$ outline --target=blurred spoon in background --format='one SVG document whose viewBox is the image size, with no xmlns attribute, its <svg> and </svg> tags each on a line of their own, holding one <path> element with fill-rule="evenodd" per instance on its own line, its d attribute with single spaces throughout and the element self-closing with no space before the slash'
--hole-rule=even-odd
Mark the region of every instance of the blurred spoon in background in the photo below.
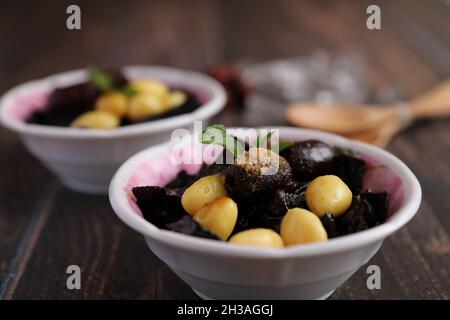
<svg viewBox="0 0 450 320">
<path fill-rule="evenodd" d="M 354 139 L 385 147 L 396 133 L 416 119 L 434 117 L 443 117 L 450 116 L 450 79 L 445 81 L 413 99 L 409 102 L 396 105 L 334 105 L 330 107 L 325 107 L 313 102 L 305 102 L 292 104 L 286 110 L 285 115 L 287 120 L 294 125 L 332 132 Z"/>
</svg>

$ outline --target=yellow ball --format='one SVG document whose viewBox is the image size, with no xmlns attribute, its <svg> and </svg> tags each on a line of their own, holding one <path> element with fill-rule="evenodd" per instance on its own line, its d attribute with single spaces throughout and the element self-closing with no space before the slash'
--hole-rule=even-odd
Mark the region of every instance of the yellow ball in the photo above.
<svg viewBox="0 0 450 320">
<path fill-rule="evenodd" d="M 230 236 L 236 224 L 238 212 L 237 204 L 230 198 L 226 197 L 220 197 L 200 208 L 196 213 L 193 218 L 196 221 L 205 229 L 209 231 L 220 239 L 225 241 Z"/>
<path fill-rule="evenodd" d="M 136 122 L 144 119 L 148 117 L 156 115 L 166 111 L 167 109 L 165 104 L 158 98 L 150 94 L 140 93 L 130 98 L 129 108 L 127 113 L 127 117 L 131 120 Z"/>
<path fill-rule="evenodd" d="M 107 92 L 109 93 L 102 94 L 96 101 L 95 107 L 97 110 L 101 110 L 109 112 L 116 115 L 116 116 L 120 117 L 124 116 L 127 111 L 128 107 L 128 97 L 122 93 L 116 92 Z"/>
<path fill-rule="evenodd" d="M 187 97 L 185 93 L 181 91 L 176 91 L 178 90 L 171 92 L 166 101 L 167 104 L 170 109 L 178 107 L 182 105 L 187 101 Z"/>
<path fill-rule="evenodd" d="M 262 228 L 255 228 L 242 231 L 232 236 L 229 241 L 231 243 L 242 245 L 254 246 L 259 247 L 276 248 L 280 248 L 284 247 L 283 241 L 279 234 L 274 231 L 270 229 Z"/>
<path fill-rule="evenodd" d="M 140 93 L 144 93 L 152 95 L 160 99 L 165 99 L 169 94 L 169 90 L 167 86 L 161 82 L 153 80 L 137 80 L 130 82 L 130 86 L 134 89 Z"/>
<path fill-rule="evenodd" d="M 207 204 L 222 196 L 227 196 L 224 184 L 224 178 L 219 175 L 212 175 L 203 177 L 196 181 L 189 187 L 185 191 L 182 196 L 181 201 L 183 207 L 190 215 L 195 215 L 197 210 L 198 210 Z"/>
<path fill-rule="evenodd" d="M 289 210 L 283 218 L 280 227 L 280 233 L 285 245 L 288 246 L 307 243 L 327 241 L 327 234 L 319 218 L 313 213 L 307 210 L 298 208 L 294 208 Z"/>
<path fill-rule="evenodd" d="M 351 191 L 348 187 L 339 177 L 332 175 L 326 175 L 318 177 L 308 184 L 305 195 L 307 204 L 310 210 L 320 217 L 326 213 L 330 213 L 336 217 L 346 212 L 349 208 L 352 202 L 353 197 Z"/>
<path fill-rule="evenodd" d="M 95 111 L 90 111 L 82 114 L 78 117 L 71 123 L 71 127 L 83 128 L 100 129 L 112 129 L 118 127 L 120 124 L 120 119 L 115 115 L 111 113 L 105 111 L 99 110 L 93 110 Z"/>
</svg>

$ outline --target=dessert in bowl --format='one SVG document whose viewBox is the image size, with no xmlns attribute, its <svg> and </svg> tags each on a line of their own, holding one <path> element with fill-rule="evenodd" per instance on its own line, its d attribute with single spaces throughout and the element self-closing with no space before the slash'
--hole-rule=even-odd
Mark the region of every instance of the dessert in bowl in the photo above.
<svg viewBox="0 0 450 320">
<path fill-rule="evenodd" d="M 106 193 L 112 176 L 122 162 L 138 151 L 146 147 L 167 141 L 175 128 L 192 129 L 195 120 L 207 121 L 221 110 L 225 103 L 225 94 L 221 85 L 211 78 L 199 73 L 164 67 L 144 66 L 129 66 L 121 69 L 121 73 L 111 75 L 112 83 L 105 82 L 104 74 L 97 72 L 97 84 L 101 84 L 101 89 L 89 83 L 91 75 L 88 70 L 70 71 L 22 84 L 5 93 L 0 100 L 0 121 L 6 127 L 20 134 L 27 149 L 43 163 L 48 169 L 57 175 L 65 186 L 75 190 L 91 193 Z M 166 95 L 163 100 L 158 95 Z"/>
<path fill-rule="evenodd" d="M 269 189 L 256 183 L 247 184 L 248 179 L 239 179 L 249 173 L 241 171 L 233 177 L 235 169 L 217 169 L 217 165 L 188 164 L 175 160 L 173 156 L 196 148 L 196 140 L 189 140 L 178 145 L 165 144 L 142 151 L 123 164 L 114 177 L 110 186 L 110 200 L 116 214 L 130 227 L 143 234 L 150 249 L 203 298 L 228 299 L 315 299 L 327 297 L 376 253 L 385 238 L 408 222 L 417 212 L 421 197 L 420 185 L 414 175 L 399 159 L 379 148 L 326 133 L 297 128 L 279 128 L 280 139 L 295 142 L 290 148 L 279 151 L 280 157 L 287 159 L 292 170 L 280 170 L 282 175 L 292 175 L 294 181 L 306 181 L 306 190 L 299 186 L 287 186 L 284 179 L 270 178 Z M 323 156 L 313 171 L 309 165 L 302 166 L 291 157 L 295 150 L 304 150 L 313 141 L 331 147 L 334 153 L 330 158 L 332 165 L 327 167 L 325 146 L 319 153 Z M 362 162 L 364 167 L 359 185 L 346 178 L 344 172 L 335 169 L 345 167 L 339 155 L 343 149 L 344 155 Z M 266 208 L 272 204 L 279 190 L 285 192 L 284 202 L 276 207 L 275 218 Z M 264 196 L 257 201 L 252 200 L 256 213 L 245 203 L 259 194 Z M 338 198 L 338 202 L 327 207 L 327 194 Z M 322 187 L 330 184 L 335 188 L 331 193 Z M 207 198 L 191 197 L 195 195 L 208 194 Z M 204 162 L 211 163 L 218 156 L 214 151 L 215 157 Z M 263 206 L 257 204 L 266 201 Z"/>
</svg>

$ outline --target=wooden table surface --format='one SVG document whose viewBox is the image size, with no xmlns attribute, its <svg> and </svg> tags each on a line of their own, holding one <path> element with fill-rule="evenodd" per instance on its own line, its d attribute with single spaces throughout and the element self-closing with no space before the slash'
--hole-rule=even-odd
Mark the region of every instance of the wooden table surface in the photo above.
<svg viewBox="0 0 450 320">
<path fill-rule="evenodd" d="M 365 27 L 366 9 L 371 1 L 232 1 L 199 0 L 195 1 L 54 1 L 0 1 L 0 93 L 23 81 L 92 64 L 117 66 L 131 64 L 160 64 L 199 70 L 222 61 L 262 61 L 276 58 L 310 54 L 319 48 L 335 54 L 355 47 L 368 62 L 367 80 L 372 90 L 394 88 L 405 100 L 450 75 L 450 5 L 448 1 L 372 1 L 382 8 L 382 30 L 370 31 Z M 93 196 L 76 193 L 64 188 L 38 161 L 28 154 L 16 135 L 4 129 L 0 129 L 0 299 L 119 299 L 197 299 L 196 294 L 147 249 L 142 237 L 119 221 L 111 209 L 107 196 Z M 417 176 L 423 187 L 423 200 L 418 214 L 410 223 L 385 241 L 383 247 L 369 263 L 379 265 L 382 273 L 382 290 L 369 290 L 366 286 L 366 268 L 362 268 L 333 294 L 332 299 L 448 299 L 450 295 L 450 119 L 422 121 L 405 130 L 392 141 L 387 149 L 403 160 Z M 230 125 L 285 125 L 279 104 L 264 101 L 241 114 L 227 109 L 215 121 Z M 82 31 L 68 31 L 65 27 L 66 7 L 72 3 L 80 4 L 82 12 Z M 82 290 L 67 290 L 66 285 L 66 267 L 73 264 L 80 265 L 82 272 Z"/>
</svg>

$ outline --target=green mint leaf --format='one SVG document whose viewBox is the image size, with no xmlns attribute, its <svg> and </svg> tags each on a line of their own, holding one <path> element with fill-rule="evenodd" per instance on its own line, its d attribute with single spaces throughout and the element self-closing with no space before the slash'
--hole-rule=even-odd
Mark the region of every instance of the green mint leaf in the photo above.
<svg viewBox="0 0 450 320">
<path fill-rule="evenodd" d="M 261 136 L 260 129 L 258 133 L 257 143 L 257 147 L 260 147 L 265 146 L 267 149 L 270 145 L 270 140 L 272 136 L 274 133 L 274 131 L 270 131 L 264 136 L 265 137 Z"/>
<path fill-rule="evenodd" d="M 336 155 L 345 155 L 354 156 L 355 154 L 355 152 L 354 151 L 350 149 L 337 146 L 334 146 L 333 149 L 333 154 Z"/>
<path fill-rule="evenodd" d="M 120 88 L 115 91 L 117 91 L 122 93 L 130 97 L 135 96 L 138 92 L 139 91 L 130 86 L 126 85 L 126 86 Z"/>
<path fill-rule="evenodd" d="M 225 126 L 220 124 L 216 124 L 206 127 L 208 128 L 203 129 L 199 137 L 199 141 L 203 144 L 213 144 L 222 146 L 230 152 L 236 157 L 246 151 L 245 149 L 239 141 L 227 133 Z"/>
<path fill-rule="evenodd" d="M 202 132 L 200 136 L 200 142 L 204 144 L 217 144 L 222 142 L 220 141 L 224 141 L 226 135 L 227 135 L 225 126 L 221 124 L 215 124 L 209 126 L 202 130 Z"/>
<path fill-rule="evenodd" d="M 109 91 L 113 89 L 113 82 L 114 82 L 111 76 L 106 73 L 95 67 L 90 67 L 89 70 L 91 80 L 98 89 L 102 91 Z"/>
<path fill-rule="evenodd" d="M 278 148 L 278 152 L 280 152 L 285 149 L 289 147 L 295 143 L 291 141 L 280 141 L 279 143 L 271 147 L 273 148 L 270 149 L 274 150 L 274 149 Z"/>
</svg>

